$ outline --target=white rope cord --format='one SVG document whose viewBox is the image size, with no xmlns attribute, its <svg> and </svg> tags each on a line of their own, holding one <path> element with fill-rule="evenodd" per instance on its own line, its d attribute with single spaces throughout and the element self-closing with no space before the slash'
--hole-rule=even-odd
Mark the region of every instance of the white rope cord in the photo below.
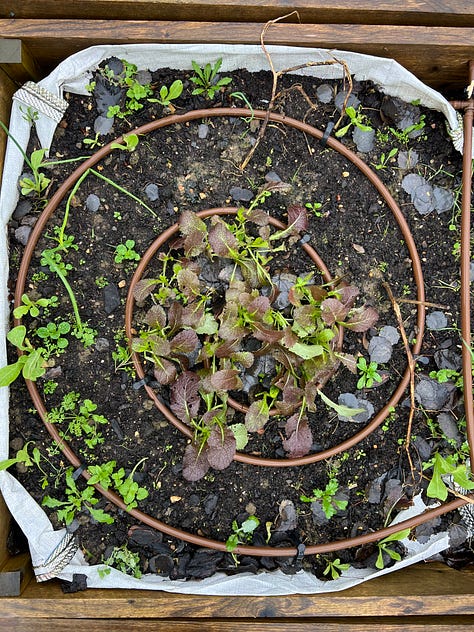
<svg viewBox="0 0 474 632">
<path fill-rule="evenodd" d="M 52 93 L 44 88 L 33 82 L 29 81 L 13 95 L 13 99 L 22 103 L 32 110 L 45 115 L 57 123 L 61 121 L 64 113 L 68 106 L 67 101 L 56 96 Z"/>
</svg>

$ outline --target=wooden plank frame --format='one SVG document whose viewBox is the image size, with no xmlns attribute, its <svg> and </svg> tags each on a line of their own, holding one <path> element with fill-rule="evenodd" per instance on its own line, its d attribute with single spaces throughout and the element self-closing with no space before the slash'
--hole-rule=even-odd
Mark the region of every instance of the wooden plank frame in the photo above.
<svg viewBox="0 0 474 632">
<path fill-rule="evenodd" d="M 440 90 L 465 88 L 468 64 L 474 53 L 474 26 L 470 28 L 381 25 L 376 27 L 365 25 L 343 24 L 288 24 L 279 22 L 269 27 L 266 38 L 266 44 L 286 45 L 346 50 L 395 59 L 427 84 Z M 147 43 L 190 43 L 197 42 L 220 43 L 259 44 L 263 23 L 178 22 L 121 20 L 58 20 L 36 19 L 0 20 L 0 37 L 19 39 L 24 43 L 39 66 L 45 71 L 52 69 L 61 59 L 94 44 Z"/>
<path fill-rule="evenodd" d="M 404 0 L 397 2 L 390 0 L 358 0 L 356 4 L 351 0 L 262 0 L 171 0 L 75 0 L 66 4 L 59 0 L 9 0 L 3 7 L 0 3 L 0 18 L 31 19 L 48 19 L 55 18 L 124 20 L 132 18 L 136 20 L 208 21 L 210 12 L 216 22 L 264 22 L 297 10 L 298 16 L 293 16 L 289 21 L 310 24 L 341 24 L 437 26 L 464 27 L 474 27 L 474 3 L 457 0 Z"/>
<path fill-rule="evenodd" d="M 339 593 L 274 597 L 215 597 L 160 593 L 149 591 L 96 590 L 64 595 L 57 580 L 40 585 L 30 580 L 21 595 L 0 598 L 0 630 L 35 630 L 46 632 L 70 628 L 91 632 L 129 629 L 192 631 L 199 629 L 246 632 L 254 629 L 291 632 L 311 630 L 371 630 L 382 626 L 384 630 L 474 630 L 474 571 L 455 571 L 440 562 L 418 565 Z M 258 43 L 263 22 L 288 12 L 286 0 L 224 0 L 216 4 L 211 0 L 76 0 L 70 3 L 48 0 L 31 0 L 0 1 L 0 37 L 20 40 L 44 75 L 64 57 L 88 46 L 101 43 L 170 42 Z M 411 0 L 399 3 L 361 1 L 355 6 L 353 1 L 301 0 L 290 5 L 299 11 L 302 24 L 279 23 L 269 30 L 267 43 L 336 48 L 395 58 L 425 82 L 440 89 L 457 90 L 466 86 L 468 62 L 474 58 L 474 3 Z M 8 122 L 9 102 L 16 84 L 0 61 L 0 120 Z M 16 560 L 9 558 L 6 547 L 8 512 L 0 498 L 0 570 L 15 568 Z M 5 139 L 0 132 L 0 171 Z M 215 22 L 207 22 L 210 11 Z M 124 19 L 132 13 L 134 20 Z"/>
</svg>

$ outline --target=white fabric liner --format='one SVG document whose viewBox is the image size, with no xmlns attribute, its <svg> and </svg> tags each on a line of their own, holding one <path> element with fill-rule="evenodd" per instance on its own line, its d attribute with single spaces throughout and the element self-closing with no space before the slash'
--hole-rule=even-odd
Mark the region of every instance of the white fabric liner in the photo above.
<svg viewBox="0 0 474 632">
<path fill-rule="evenodd" d="M 11 513 L 27 537 L 36 574 L 44 579 L 54 576 L 71 581 L 74 573 L 86 574 L 88 588 L 139 588 L 181 593 L 209 595 L 252 595 L 256 596 L 323 593 L 339 591 L 432 557 L 449 547 L 448 533 L 437 534 L 424 544 L 409 540 L 403 540 L 409 554 L 390 568 L 379 571 L 371 569 L 349 569 L 336 581 L 322 582 L 310 573 L 302 571 L 291 577 L 280 572 L 238 575 L 229 577 L 221 574 L 199 581 L 173 581 L 153 574 L 135 579 L 114 569 L 102 578 L 97 571 L 105 566 L 89 566 L 79 550 L 60 573 L 54 573 L 51 564 L 42 566 L 67 533 L 66 529 L 54 530 L 46 514 L 14 477 L 6 471 L 0 471 L 0 489 Z M 160 67 L 181 70 L 191 69 L 191 61 L 213 64 L 218 58 L 222 58 L 221 73 L 243 68 L 253 71 L 268 70 L 268 61 L 259 45 L 197 44 L 138 44 L 115 46 L 104 45 L 91 47 L 75 54 L 64 61 L 47 77 L 38 84 L 59 98 L 66 92 L 88 95 L 85 87 L 91 80 L 91 73 L 101 61 L 113 56 L 135 63 L 139 70 L 155 70 Z M 444 114 L 451 129 L 460 133 L 456 112 L 443 96 L 423 83 L 394 60 L 343 51 L 268 45 L 276 71 L 308 62 L 326 61 L 332 59 L 344 60 L 355 80 L 372 80 L 384 93 L 411 102 L 417 99 L 423 105 Z M 0 365 L 6 365 L 6 334 L 9 326 L 7 224 L 16 206 L 19 194 L 17 183 L 22 171 L 23 157 L 9 138 L 6 151 L 0 201 L 0 217 L 2 224 L 0 235 Z M 13 100 L 9 130 L 26 152 L 31 126 L 23 117 L 18 101 Z M 0 388 L 0 460 L 9 456 L 8 388 Z M 49 149 L 57 123 L 41 113 L 35 124 L 42 147 Z M 341 64 L 313 66 L 297 73 L 328 79 L 342 78 L 343 74 Z M 418 497 L 413 507 L 397 515 L 397 522 L 424 511 L 425 506 Z"/>
</svg>

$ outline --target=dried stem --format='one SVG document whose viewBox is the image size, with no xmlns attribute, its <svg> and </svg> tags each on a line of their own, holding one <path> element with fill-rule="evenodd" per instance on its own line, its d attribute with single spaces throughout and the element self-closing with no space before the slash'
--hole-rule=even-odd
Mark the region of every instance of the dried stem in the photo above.
<svg viewBox="0 0 474 632">
<path fill-rule="evenodd" d="M 274 109 L 276 100 L 280 96 L 277 92 L 279 78 L 283 75 L 291 72 L 295 72 L 302 69 L 317 66 L 324 66 L 337 64 L 341 65 L 344 71 L 344 77 L 347 79 L 349 87 L 342 107 L 340 116 L 333 129 L 337 129 L 343 118 L 348 100 L 352 89 L 352 78 L 347 65 L 345 61 L 334 58 L 330 60 L 318 62 L 308 62 L 278 71 L 275 70 L 272 58 L 265 45 L 265 37 L 269 28 L 274 24 L 293 15 L 297 15 L 299 20 L 299 15 L 297 11 L 293 12 L 269 21 L 263 27 L 260 37 L 260 41 L 263 52 L 266 57 L 273 77 L 272 84 L 272 91 L 265 117 L 262 121 L 256 141 L 239 167 L 242 172 L 247 166 L 264 136 L 270 116 Z"/>
<path fill-rule="evenodd" d="M 395 314 L 401 334 L 407 358 L 410 375 L 410 410 L 405 441 L 404 445 L 411 471 L 413 480 L 415 480 L 415 470 L 410 452 L 410 444 L 414 413 L 416 408 L 415 399 L 415 362 L 406 333 L 399 305 L 394 296 L 388 283 L 384 282 L 383 285 L 386 290 Z"/>
</svg>

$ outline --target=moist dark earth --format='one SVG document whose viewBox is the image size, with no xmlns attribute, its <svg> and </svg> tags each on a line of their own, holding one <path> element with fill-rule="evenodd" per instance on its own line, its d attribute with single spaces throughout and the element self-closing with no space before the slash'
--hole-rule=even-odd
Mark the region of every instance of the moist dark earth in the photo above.
<svg viewBox="0 0 474 632">
<path fill-rule="evenodd" d="M 462 393 L 456 389 L 434 410 L 418 402 L 411 434 L 410 452 L 415 471 L 411 473 L 404 446 L 410 407 L 408 390 L 390 417 L 362 442 L 324 462 L 293 468 L 257 467 L 234 462 L 224 471 L 211 470 L 203 479 L 191 483 L 182 477 L 182 457 L 188 439 L 161 416 L 132 372 L 118 369 L 112 355 L 118 343 L 124 346 L 124 306 L 135 261 L 114 262 L 115 246 L 133 238 L 136 251 L 142 255 L 161 232 L 177 221 L 180 212 L 249 204 L 268 183 L 280 182 L 261 208 L 284 223 L 289 204 L 321 204 L 316 215 L 309 208 L 309 227 L 303 239 L 315 248 L 334 277 L 340 277 L 360 290 L 359 303 L 375 306 L 380 320 L 369 332 L 345 334 L 344 351 L 368 357 L 368 342 L 386 325 L 400 329 L 384 283 L 388 285 L 399 304 L 408 340 L 416 339 L 416 290 L 409 253 L 393 214 L 377 190 L 350 161 L 312 137 L 280 123 L 270 122 L 244 172 L 239 167 L 258 137 L 261 122 L 235 117 L 210 117 L 173 125 L 143 136 L 134 152 L 115 150 L 96 166 L 97 171 L 147 203 L 149 210 L 93 174 L 86 178 L 72 199 L 66 234 L 73 235 L 79 249 L 68 252 L 69 274 L 83 320 L 98 331 L 96 344 L 86 350 L 71 336 L 66 352 L 56 358 L 51 371 L 59 385 L 52 394 L 42 393 L 47 410 L 58 406 L 66 392 L 75 391 L 93 401 L 109 422 L 101 427 L 105 442 L 91 450 L 80 439 L 69 442 L 84 466 L 114 460 L 128 472 L 143 459 L 134 478 L 150 493 L 139 505 L 141 511 L 183 531 L 225 542 L 232 532 L 232 524 L 255 514 L 260 521 L 252 543 L 273 545 L 295 547 L 344 539 L 380 529 L 428 485 L 421 466 L 436 450 L 452 451 L 437 419 L 442 412 L 460 424 L 454 442 L 462 445 Z M 445 366 L 440 354 L 458 369 L 460 360 L 458 259 L 454 253 L 459 239 L 459 205 L 421 215 L 401 183 L 410 172 L 423 177 L 431 186 L 446 190 L 458 201 L 461 178 L 461 157 L 448 138 L 443 116 L 416 105 L 409 106 L 417 121 L 424 115 L 424 125 L 417 135 L 401 143 L 387 131 L 398 126 L 401 105 L 366 82 L 354 84 L 353 90 L 371 127 L 389 135 L 385 140 L 376 136 L 372 149 L 361 154 L 352 138 L 352 129 L 340 140 L 371 166 L 396 200 L 411 230 L 422 262 L 428 313 L 441 311 L 446 317 L 445 327 L 427 329 L 416 367 L 416 381 Z M 97 506 L 114 516 L 113 525 L 98 524 L 86 510 L 78 513 L 71 527 L 89 563 L 99 563 L 124 544 L 139 554 L 141 570 L 175 578 L 200 578 L 222 569 L 230 573 L 279 568 L 290 574 L 302 567 L 321 576 L 327 562 L 319 556 L 295 558 L 239 558 L 238 566 L 230 554 L 206 551 L 150 529 L 102 498 Z M 40 504 L 45 494 L 64 500 L 64 474 L 68 464 L 54 446 L 21 381 L 11 387 L 11 453 L 31 440 L 49 460 L 42 462 L 50 484 L 42 490 L 38 470 L 17 465 L 15 474 Z M 340 117 L 334 98 L 347 90 L 347 83 L 286 75 L 280 79 L 274 112 L 308 122 L 323 131 Z M 173 104 L 177 115 L 196 108 L 242 107 L 243 102 L 231 93 L 243 93 L 254 109 L 265 109 L 271 96 L 271 73 L 230 72 L 232 83 L 211 101 L 191 94 L 190 74 L 164 70 L 152 74 L 151 83 L 157 89 L 181 77 L 185 91 Z M 82 140 L 95 137 L 96 99 L 68 94 L 68 109 L 56 133 L 49 157 L 56 160 L 92 154 Z M 390 361 L 378 365 L 384 382 L 372 389 L 356 390 L 357 377 L 342 367 L 326 386 L 323 392 L 335 402 L 342 393 L 353 393 L 379 410 L 394 390 L 408 365 L 402 339 L 395 343 Z M 60 281 L 41 265 L 40 252 L 50 246 L 53 227 L 62 224 L 65 200 L 54 213 L 37 245 L 25 289 L 33 296 L 63 296 L 53 317 L 63 320 L 71 319 L 71 307 Z M 321 402 L 316 413 L 309 414 L 316 452 L 344 442 L 364 425 L 341 419 Z M 11 286 L 12 292 L 23 249 L 24 226 L 32 226 L 44 206 L 30 197 L 21 199 L 11 223 Z M 334 475 L 348 508 L 326 521 L 299 498 L 325 486 Z M 261 436 L 253 437 L 246 450 L 262 457 L 285 458 L 282 446 L 284 420 L 275 417 Z M 144 108 L 122 120 L 116 118 L 111 133 L 98 139 L 104 143 L 171 112 L 158 104 L 144 102 Z M 298 246 L 272 261 L 274 271 L 319 275 L 319 271 Z M 369 545 L 324 556 L 362 566 L 374 564 L 376 547 Z M 48 167 L 49 197 L 76 164 Z M 451 513 L 422 530 L 426 534 L 458 524 L 460 516 Z M 449 563 L 470 560 L 469 546 L 463 545 L 445 556 Z M 374 168 L 395 146 L 399 151 L 380 169 Z M 295 508 L 295 519 L 285 524 L 284 506 Z M 154 385 L 165 403 L 169 395 L 166 388 Z M 31 328 L 46 323 L 40 319 L 23 321 Z M 60 527 L 54 511 L 48 510 L 53 523 Z M 33 132 L 30 151 L 39 147 Z M 317 97 L 329 93 L 327 104 Z"/>
</svg>

